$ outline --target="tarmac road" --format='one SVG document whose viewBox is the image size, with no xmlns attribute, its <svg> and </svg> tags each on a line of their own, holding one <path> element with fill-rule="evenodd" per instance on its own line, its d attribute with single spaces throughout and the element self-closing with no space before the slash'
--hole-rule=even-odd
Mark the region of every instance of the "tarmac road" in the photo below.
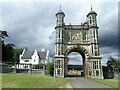
<svg viewBox="0 0 120 90">
<path fill-rule="evenodd" d="M 88 78 L 76 77 L 71 77 L 71 81 L 70 84 L 72 87 L 73 88 L 111 88 L 109 87 L 104 85 L 100 83 L 96 82 L 92 80 L 86 79 Z"/>
</svg>

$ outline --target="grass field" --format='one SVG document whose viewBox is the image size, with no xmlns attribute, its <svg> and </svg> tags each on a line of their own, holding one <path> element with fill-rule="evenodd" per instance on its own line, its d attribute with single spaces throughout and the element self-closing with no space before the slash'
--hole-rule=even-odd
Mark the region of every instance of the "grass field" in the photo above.
<svg viewBox="0 0 120 90">
<path fill-rule="evenodd" d="M 68 83 L 70 79 L 68 78 L 56 78 L 48 76 L 42 75 L 36 75 L 22 74 L 2 74 L 2 88 L 9 88 L 7 87 L 12 88 L 53 88 L 57 87 L 57 88 L 62 86 L 63 87 Z"/>
<path fill-rule="evenodd" d="M 90 78 L 88 79 L 95 80 L 97 82 L 101 83 L 110 87 L 114 88 L 118 88 L 118 79 L 117 78 L 113 79 L 106 79 L 94 78 Z"/>
</svg>

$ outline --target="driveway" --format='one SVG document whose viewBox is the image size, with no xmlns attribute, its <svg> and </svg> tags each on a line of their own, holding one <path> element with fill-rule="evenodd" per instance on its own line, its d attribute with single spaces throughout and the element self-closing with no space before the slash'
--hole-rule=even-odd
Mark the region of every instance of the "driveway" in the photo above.
<svg viewBox="0 0 120 90">
<path fill-rule="evenodd" d="M 109 88 L 109 87 L 104 85 L 100 83 L 95 82 L 95 81 L 84 78 L 78 77 L 72 77 L 71 80 L 70 84 L 72 87 L 73 88 Z"/>
</svg>

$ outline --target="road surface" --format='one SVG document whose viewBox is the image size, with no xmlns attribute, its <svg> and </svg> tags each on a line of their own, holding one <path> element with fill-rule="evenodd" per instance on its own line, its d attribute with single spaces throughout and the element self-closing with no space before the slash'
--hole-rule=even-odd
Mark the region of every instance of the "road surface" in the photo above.
<svg viewBox="0 0 120 90">
<path fill-rule="evenodd" d="M 78 77 L 72 77 L 71 80 L 70 84 L 72 87 L 73 88 L 111 88 L 100 83 L 96 82 L 95 81 L 84 78 Z"/>
</svg>

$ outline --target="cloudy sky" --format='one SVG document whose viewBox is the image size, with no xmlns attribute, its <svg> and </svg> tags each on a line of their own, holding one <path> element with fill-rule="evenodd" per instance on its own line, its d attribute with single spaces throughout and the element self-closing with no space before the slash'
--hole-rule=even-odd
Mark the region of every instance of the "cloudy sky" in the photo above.
<svg viewBox="0 0 120 90">
<path fill-rule="evenodd" d="M 0 3 L 0 29 L 8 31 L 7 32 L 10 37 L 5 39 L 6 43 L 14 43 L 17 49 L 18 48 L 22 48 L 27 47 L 32 50 L 36 49 L 39 50 L 43 48 L 51 50 L 50 51 L 50 56 L 53 57 L 54 55 L 54 48 L 55 34 L 55 30 L 54 28 L 56 23 L 56 19 L 55 15 L 58 11 L 61 3 L 62 8 L 62 12 L 63 10 L 65 14 L 65 23 L 67 24 L 71 23 L 72 24 L 79 24 L 85 21 L 86 20 L 86 16 L 90 9 L 91 4 L 92 4 L 93 10 L 98 14 L 97 16 L 97 20 L 99 28 L 99 34 L 100 52 L 102 57 L 102 64 L 106 64 L 107 58 L 111 55 L 115 57 L 117 56 L 118 52 L 118 1 L 116 0 L 110 0 L 105 2 L 101 0 L 95 0 L 96 2 L 93 0 L 91 2 L 87 0 L 79 1 L 75 0 L 53 1 L 49 2 L 45 0 L 46 1 L 30 0 L 28 3 L 28 0 L 25 1 L 21 0 L 15 1 L 17 0 L 11 0 L 13 1 L 9 2 L 5 0 Z M 68 56 L 73 58 L 77 57 L 76 61 L 72 61 L 71 63 L 79 61 L 80 55 L 74 53 Z"/>
</svg>

